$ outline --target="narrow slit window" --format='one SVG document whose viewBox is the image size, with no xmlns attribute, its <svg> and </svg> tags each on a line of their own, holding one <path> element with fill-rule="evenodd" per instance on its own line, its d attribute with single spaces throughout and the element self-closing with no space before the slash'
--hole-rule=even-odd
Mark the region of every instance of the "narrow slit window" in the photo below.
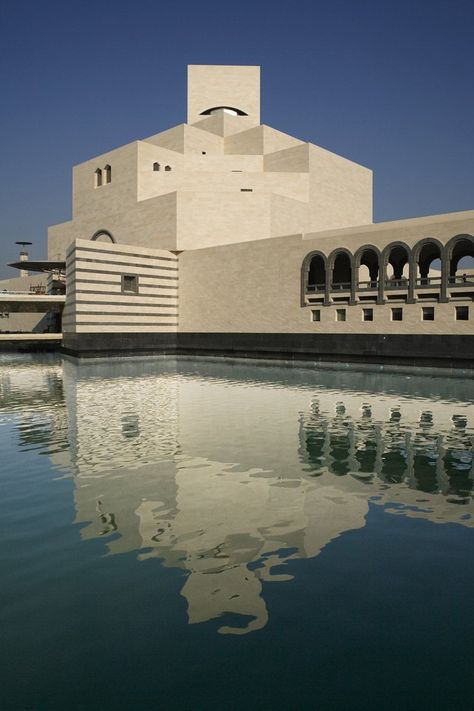
<svg viewBox="0 0 474 711">
<path fill-rule="evenodd" d="M 159 172 L 161 168 L 160 164 L 158 162 L 154 162 L 153 165 L 153 171 L 155 172 Z"/>
<path fill-rule="evenodd" d="M 106 165 L 104 169 L 105 179 L 105 184 L 107 184 L 111 183 L 111 179 L 112 175 L 111 167 L 110 165 Z"/>
<path fill-rule="evenodd" d="M 135 294 L 138 293 L 138 275 L 122 275 L 122 293 L 131 293 Z"/>
<path fill-rule="evenodd" d="M 243 192 L 253 192 L 253 189 L 247 188 L 241 188 L 240 191 Z"/>
<path fill-rule="evenodd" d="M 97 169 L 95 172 L 95 186 L 96 188 L 102 186 L 102 171 L 101 169 Z"/>
</svg>

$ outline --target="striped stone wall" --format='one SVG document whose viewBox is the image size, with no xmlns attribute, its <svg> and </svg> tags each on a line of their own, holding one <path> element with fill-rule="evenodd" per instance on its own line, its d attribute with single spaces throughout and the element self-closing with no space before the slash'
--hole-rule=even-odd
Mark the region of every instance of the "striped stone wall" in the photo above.
<svg viewBox="0 0 474 711">
<path fill-rule="evenodd" d="M 62 333 L 156 333 L 176 332 L 178 324 L 178 258 L 170 252 L 133 246 L 83 240 L 75 240 L 66 252 L 66 301 L 63 313 Z M 127 276 L 137 278 L 136 293 L 124 289 L 124 280 Z"/>
</svg>

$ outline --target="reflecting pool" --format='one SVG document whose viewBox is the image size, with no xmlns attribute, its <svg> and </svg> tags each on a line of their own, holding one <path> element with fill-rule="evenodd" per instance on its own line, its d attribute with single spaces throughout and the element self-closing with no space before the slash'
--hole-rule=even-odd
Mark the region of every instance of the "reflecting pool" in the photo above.
<svg viewBox="0 0 474 711">
<path fill-rule="evenodd" d="M 79 362 L 54 356 L 9 355 L 0 356 L 1 531 L 0 542 L 2 638 L 0 668 L 2 709 L 228 709 L 471 709 L 474 555 L 474 383 L 463 379 L 306 369 L 225 361 L 153 358 Z"/>
</svg>

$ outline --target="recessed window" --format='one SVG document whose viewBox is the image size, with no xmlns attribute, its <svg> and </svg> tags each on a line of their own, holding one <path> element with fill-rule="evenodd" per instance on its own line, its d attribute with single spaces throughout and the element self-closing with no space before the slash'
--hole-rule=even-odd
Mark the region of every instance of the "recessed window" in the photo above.
<svg viewBox="0 0 474 711">
<path fill-rule="evenodd" d="M 170 165 L 166 165 L 164 169 L 167 172 L 171 171 L 172 169 Z"/>
<path fill-rule="evenodd" d="M 158 162 L 154 162 L 153 165 L 153 171 L 158 172 L 160 171 L 160 164 Z"/>
<path fill-rule="evenodd" d="M 202 151 L 202 155 L 206 155 L 206 151 Z"/>
<path fill-rule="evenodd" d="M 394 321 L 402 321 L 403 319 L 403 309 L 399 307 L 395 307 L 391 308 L 391 320 Z"/>
<path fill-rule="evenodd" d="M 95 186 L 96 188 L 102 186 L 102 171 L 101 169 L 97 169 L 95 172 L 94 177 L 95 175 Z"/>
<path fill-rule="evenodd" d="M 112 174 L 111 171 L 111 167 L 110 165 L 106 165 L 104 169 L 105 180 L 105 184 L 107 184 L 111 183 L 111 178 Z"/>
<path fill-rule="evenodd" d="M 346 309 L 336 309 L 336 321 L 339 322 L 345 322 L 346 320 Z"/>
<path fill-rule="evenodd" d="M 373 321 L 373 309 L 371 308 L 363 308 L 362 315 L 362 320 L 365 321 Z"/>
<path fill-rule="evenodd" d="M 320 322 L 321 320 L 321 310 L 319 309 L 315 310 L 312 310 L 311 315 L 312 313 L 312 321 L 315 322 Z"/>
<path fill-rule="evenodd" d="M 434 307 L 422 307 L 422 320 L 425 321 L 434 321 Z"/>
<path fill-rule="evenodd" d="M 456 306 L 455 308 L 456 320 L 461 320 L 465 321 L 469 320 L 469 307 L 467 306 Z"/>
<path fill-rule="evenodd" d="M 138 275 L 122 275 L 122 292 L 125 293 L 134 293 L 134 294 L 138 293 Z"/>
</svg>

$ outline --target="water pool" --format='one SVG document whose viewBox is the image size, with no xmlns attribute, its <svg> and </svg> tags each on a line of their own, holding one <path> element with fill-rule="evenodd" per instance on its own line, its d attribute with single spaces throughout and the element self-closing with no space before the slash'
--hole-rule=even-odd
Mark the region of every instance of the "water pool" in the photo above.
<svg viewBox="0 0 474 711">
<path fill-rule="evenodd" d="M 57 357 L 4 355 L 0 360 L 1 530 L 0 542 L 2 635 L 0 668 L 2 709 L 204 709 L 471 709 L 474 566 L 474 507 L 473 502 L 474 382 L 460 379 L 334 371 L 188 359 L 154 359 L 78 362 Z"/>
</svg>

